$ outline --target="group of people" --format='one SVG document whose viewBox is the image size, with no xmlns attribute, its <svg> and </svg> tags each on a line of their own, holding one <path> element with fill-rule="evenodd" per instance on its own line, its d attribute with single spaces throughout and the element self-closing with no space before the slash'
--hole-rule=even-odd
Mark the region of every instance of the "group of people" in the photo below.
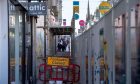
<svg viewBox="0 0 140 84">
<path fill-rule="evenodd" d="M 66 51 L 67 46 L 68 48 L 69 41 L 62 38 L 58 41 L 57 48 L 58 51 L 62 51 L 62 52 Z"/>
</svg>

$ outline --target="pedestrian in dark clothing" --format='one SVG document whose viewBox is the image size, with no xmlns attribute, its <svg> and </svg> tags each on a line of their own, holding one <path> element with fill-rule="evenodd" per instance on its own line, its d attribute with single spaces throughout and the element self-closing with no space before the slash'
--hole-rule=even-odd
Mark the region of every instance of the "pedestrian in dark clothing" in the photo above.
<svg viewBox="0 0 140 84">
<path fill-rule="evenodd" d="M 62 43 L 61 39 L 58 43 L 57 47 L 59 52 L 60 51 L 62 50 Z"/>
<path fill-rule="evenodd" d="M 62 39 L 63 44 L 62 45 L 62 50 L 63 52 L 66 51 L 66 47 L 67 45 L 64 39 Z"/>
<path fill-rule="evenodd" d="M 59 52 L 60 50 L 61 52 L 61 44 L 59 42 L 57 46 Z"/>
</svg>

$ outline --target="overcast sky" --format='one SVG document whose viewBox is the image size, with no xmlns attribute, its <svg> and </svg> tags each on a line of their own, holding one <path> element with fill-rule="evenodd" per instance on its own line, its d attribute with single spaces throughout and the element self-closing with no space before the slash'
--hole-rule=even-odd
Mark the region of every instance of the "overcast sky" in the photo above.
<svg viewBox="0 0 140 84">
<path fill-rule="evenodd" d="M 62 19 L 66 19 L 66 23 L 68 27 L 71 23 L 72 14 L 73 8 L 73 1 L 79 1 L 79 7 L 80 5 L 79 10 L 79 19 L 78 21 L 77 19 L 75 25 L 76 23 L 76 29 L 79 29 L 80 28 L 79 24 L 79 20 L 86 20 L 84 19 L 86 19 L 87 9 L 88 0 L 62 0 L 62 6 L 63 4 L 62 13 Z M 96 7 L 97 9 L 101 1 L 104 1 L 102 0 L 89 0 L 90 4 L 90 13 L 93 14 L 94 14 L 94 12 L 96 9 Z M 105 1 L 107 0 L 103 0 Z"/>
</svg>

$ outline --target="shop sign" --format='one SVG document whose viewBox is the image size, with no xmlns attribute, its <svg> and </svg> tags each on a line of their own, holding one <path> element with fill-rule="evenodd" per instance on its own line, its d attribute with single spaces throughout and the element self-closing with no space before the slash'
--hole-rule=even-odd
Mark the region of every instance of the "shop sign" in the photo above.
<svg viewBox="0 0 140 84">
<path fill-rule="evenodd" d="M 46 15 L 47 13 L 47 6 L 45 2 L 37 2 L 23 3 L 22 1 L 22 5 L 28 10 L 28 14 L 31 15 Z"/>
<path fill-rule="evenodd" d="M 99 6 L 99 10 L 101 14 L 104 14 L 110 10 L 112 6 L 111 5 L 109 2 L 105 1 L 103 1 Z"/>
<path fill-rule="evenodd" d="M 69 66 L 69 58 L 63 57 L 48 57 L 47 62 L 48 65 L 57 66 Z"/>
</svg>

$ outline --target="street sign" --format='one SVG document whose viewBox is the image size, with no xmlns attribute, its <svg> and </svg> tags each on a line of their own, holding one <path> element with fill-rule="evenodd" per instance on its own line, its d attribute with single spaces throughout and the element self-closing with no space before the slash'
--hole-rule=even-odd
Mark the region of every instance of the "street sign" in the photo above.
<svg viewBox="0 0 140 84">
<path fill-rule="evenodd" d="M 80 26 L 85 26 L 85 21 L 84 20 L 80 20 L 79 23 Z"/>
<path fill-rule="evenodd" d="M 63 57 L 48 57 L 47 62 L 48 65 L 57 66 L 69 66 L 69 58 Z"/>
<path fill-rule="evenodd" d="M 73 6 L 73 12 L 75 13 L 79 13 L 79 6 Z"/>
<path fill-rule="evenodd" d="M 73 16 L 74 20 L 78 20 L 79 18 L 79 1 L 73 1 L 73 11 L 74 15 Z"/>
<path fill-rule="evenodd" d="M 112 6 L 111 5 L 109 2 L 105 1 L 101 2 L 101 4 L 99 6 L 99 10 L 101 14 L 104 14 L 110 10 Z"/>
<path fill-rule="evenodd" d="M 79 19 L 79 15 L 78 14 L 74 14 L 74 19 L 77 20 Z"/>
<path fill-rule="evenodd" d="M 84 26 L 80 26 L 81 30 L 82 29 L 86 28 Z"/>
<path fill-rule="evenodd" d="M 78 29 L 78 33 L 82 33 L 82 29 Z"/>
<path fill-rule="evenodd" d="M 79 6 L 79 1 L 73 1 L 73 6 Z"/>
</svg>

